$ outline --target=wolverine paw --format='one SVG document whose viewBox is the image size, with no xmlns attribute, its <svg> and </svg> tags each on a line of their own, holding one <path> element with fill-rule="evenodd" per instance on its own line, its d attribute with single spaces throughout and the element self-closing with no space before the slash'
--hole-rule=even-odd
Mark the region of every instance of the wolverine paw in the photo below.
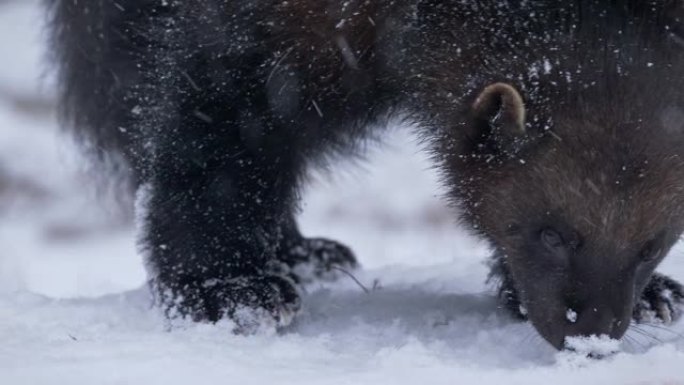
<svg viewBox="0 0 684 385">
<path fill-rule="evenodd" d="M 499 288 L 498 294 L 501 305 L 512 317 L 521 320 L 527 320 L 527 310 L 521 302 L 518 295 L 517 291 L 513 288 L 502 287 Z"/>
<path fill-rule="evenodd" d="M 668 324 L 677 319 L 681 316 L 684 304 L 684 287 L 678 282 L 662 274 L 654 273 L 644 290 L 638 303 L 636 303 L 633 315 L 634 320 L 640 323 L 649 322 L 656 320 Z"/>
<path fill-rule="evenodd" d="M 291 280 L 280 276 L 266 276 L 247 280 L 239 285 L 244 288 L 238 289 L 237 300 L 228 308 L 233 310 L 226 314 L 238 325 L 234 331 L 238 334 L 252 334 L 263 328 L 280 328 L 290 325 L 302 306 L 300 296 Z"/>
<path fill-rule="evenodd" d="M 505 310 L 514 318 L 521 320 L 527 320 L 527 311 L 521 301 L 518 291 L 515 287 L 511 275 L 505 262 L 505 258 L 500 253 L 496 252 L 491 258 L 489 264 L 491 269 L 488 277 L 487 282 L 495 285 L 501 306 Z"/>
<path fill-rule="evenodd" d="M 286 248 L 281 257 L 281 261 L 285 263 L 290 269 L 290 275 L 295 282 L 300 283 L 309 283 L 317 279 L 328 280 L 334 280 L 340 277 L 341 270 L 355 270 L 359 265 L 352 251 L 346 246 L 331 240 L 320 238 L 305 238 L 300 241 Z"/>
<path fill-rule="evenodd" d="M 194 279 L 182 280 L 179 285 L 158 285 L 157 291 L 168 318 L 190 318 L 197 322 L 217 322 L 223 318 L 231 319 L 236 326 L 234 331 L 239 334 L 252 334 L 264 328 L 279 328 L 289 325 L 301 307 L 301 300 L 296 288 L 289 279 L 278 276 L 266 275 L 262 276 L 198 280 Z"/>
</svg>

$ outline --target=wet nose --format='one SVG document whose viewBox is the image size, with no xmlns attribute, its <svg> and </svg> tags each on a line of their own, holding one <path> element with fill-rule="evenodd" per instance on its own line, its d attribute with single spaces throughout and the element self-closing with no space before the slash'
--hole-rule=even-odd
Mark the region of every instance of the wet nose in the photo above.
<svg viewBox="0 0 684 385">
<path fill-rule="evenodd" d="M 566 337 L 585 336 L 589 336 L 594 335 L 598 336 L 605 335 L 617 339 L 621 337 L 623 332 L 622 323 L 612 310 L 599 307 L 600 306 L 590 306 L 580 311 L 576 311 L 570 308 L 567 310 L 567 316 Z"/>
</svg>

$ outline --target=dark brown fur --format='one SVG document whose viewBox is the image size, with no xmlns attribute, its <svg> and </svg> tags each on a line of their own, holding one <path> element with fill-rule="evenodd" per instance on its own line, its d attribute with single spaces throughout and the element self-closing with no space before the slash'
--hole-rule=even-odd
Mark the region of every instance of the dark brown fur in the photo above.
<svg viewBox="0 0 684 385">
<path fill-rule="evenodd" d="M 527 306 L 532 323 L 549 342 L 560 348 L 566 336 L 604 333 L 620 338 L 656 265 L 682 231 L 682 179 L 684 58 L 680 1 L 592 0 L 565 1 L 309 0 L 200 1 L 104 0 L 51 0 L 57 58 L 60 62 L 64 118 L 100 155 L 122 154 L 136 184 L 148 187 L 142 242 L 149 254 L 152 285 L 167 313 L 211 322 L 227 316 L 244 325 L 237 315 L 244 306 L 282 323 L 300 306 L 289 269 L 307 260 L 329 268 L 330 261 L 355 265 L 351 252 L 333 242 L 311 242 L 300 235 L 293 220 L 300 186 L 309 165 L 327 163 L 331 157 L 348 154 L 391 118 L 401 118 L 414 125 L 432 147 L 453 201 L 462 207 L 464 221 L 493 244 L 509 302 Z M 524 101 L 525 128 L 521 134 L 522 111 L 510 110 L 510 98 L 492 98 L 485 109 L 472 108 L 484 89 L 501 82 L 519 91 Z M 639 256 L 650 246 L 662 248 L 656 261 L 639 262 Z M 578 309 L 580 320 L 572 325 L 563 318 L 568 308 Z M 651 285 L 650 294 L 672 285 Z M 294 250 L 308 250 L 309 259 Z"/>
</svg>

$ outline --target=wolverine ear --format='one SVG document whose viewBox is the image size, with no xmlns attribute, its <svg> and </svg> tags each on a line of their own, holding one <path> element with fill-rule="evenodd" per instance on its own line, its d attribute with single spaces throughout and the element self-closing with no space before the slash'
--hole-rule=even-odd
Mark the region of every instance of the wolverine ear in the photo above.
<svg viewBox="0 0 684 385">
<path fill-rule="evenodd" d="M 482 123 L 486 123 L 501 130 L 503 134 L 524 135 L 525 131 L 525 119 L 526 113 L 524 103 L 522 97 L 514 87 L 504 83 L 495 83 L 485 88 L 479 95 L 473 104 L 472 108 L 475 118 Z"/>
<path fill-rule="evenodd" d="M 470 111 L 473 125 L 470 129 L 477 146 L 476 152 L 482 152 L 492 155 L 500 154 L 511 155 L 515 153 L 526 131 L 525 127 L 526 111 L 522 96 L 515 88 L 508 84 L 502 83 L 495 83 L 484 88 L 470 107 Z"/>
</svg>

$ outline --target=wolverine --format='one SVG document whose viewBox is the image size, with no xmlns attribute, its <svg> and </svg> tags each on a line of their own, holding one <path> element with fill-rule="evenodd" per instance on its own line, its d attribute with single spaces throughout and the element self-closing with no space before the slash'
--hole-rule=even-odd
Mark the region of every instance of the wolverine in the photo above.
<svg viewBox="0 0 684 385">
<path fill-rule="evenodd" d="M 578 0 L 574 1 L 456 0 L 47 0 L 53 56 L 57 61 L 62 122 L 79 137 L 96 162 L 122 168 L 136 191 L 140 244 L 146 257 L 151 291 L 168 317 L 207 322 L 230 319 L 245 333 L 262 325 L 286 326 L 300 309 L 299 285 L 336 267 L 353 268 L 358 264 L 349 248 L 331 240 L 305 238 L 296 226 L 299 193 L 312 167 L 329 167 L 336 158 L 358 154 L 361 143 L 382 134 L 391 122 L 409 123 L 428 145 L 461 221 L 494 248 L 492 275 L 500 284 L 499 296 L 514 315 L 528 319 L 541 336 L 560 350 L 568 337 L 598 335 L 621 339 L 632 321 L 642 321 L 648 314 L 668 323 L 679 314 L 684 295 L 681 284 L 654 271 L 684 230 L 684 3 L 680 0 Z"/>
</svg>

